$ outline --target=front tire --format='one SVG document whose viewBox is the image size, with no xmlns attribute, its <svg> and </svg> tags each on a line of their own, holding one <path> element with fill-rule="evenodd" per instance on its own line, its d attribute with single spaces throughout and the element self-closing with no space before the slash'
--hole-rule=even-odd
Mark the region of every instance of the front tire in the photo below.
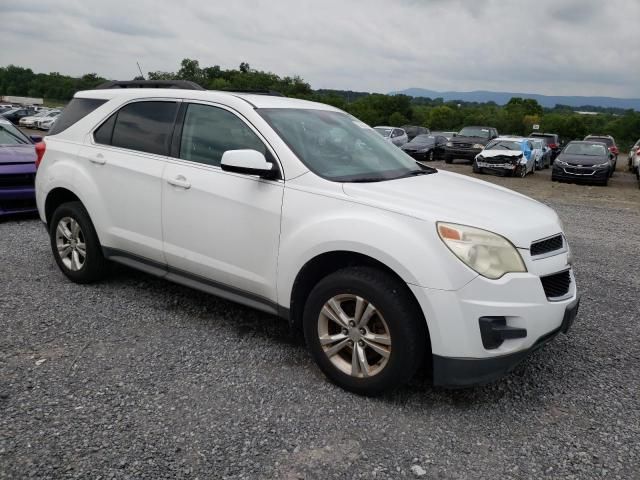
<svg viewBox="0 0 640 480">
<path fill-rule="evenodd" d="M 367 267 L 354 267 L 340 270 L 324 278 L 312 290 L 305 305 L 303 321 L 305 339 L 312 356 L 323 373 L 334 383 L 347 390 L 363 395 L 376 395 L 404 384 L 411 378 L 420 365 L 428 345 L 425 320 L 406 286 L 396 278 L 378 269 Z"/>
<path fill-rule="evenodd" d="M 49 232 L 52 251 L 56 262 L 63 273 L 73 282 L 82 284 L 94 282 L 103 278 L 107 270 L 107 262 L 103 255 L 101 246 L 98 239 L 97 234 L 88 214 L 82 203 L 77 201 L 62 204 L 54 212 L 51 219 Z"/>
</svg>

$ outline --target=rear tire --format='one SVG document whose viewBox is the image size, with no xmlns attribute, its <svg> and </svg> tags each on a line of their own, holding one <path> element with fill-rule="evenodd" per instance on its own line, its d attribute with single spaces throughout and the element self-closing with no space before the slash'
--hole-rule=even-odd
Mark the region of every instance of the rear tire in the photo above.
<svg viewBox="0 0 640 480">
<path fill-rule="evenodd" d="M 54 211 L 49 226 L 50 242 L 54 258 L 62 272 L 72 281 L 80 284 L 91 283 L 99 280 L 105 276 L 107 271 L 107 261 L 104 257 L 98 237 L 89 215 L 81 202 L 76 201 L 62 204 Z"/>
<path fill-rule="evenodd" d="M 305 306 L 303 320 L 305 340 L 313 358 L 323 373 L 334 383 L 347 390 L 363 395 L 375 395 L 400 386 L 409 381 L 420 365 L 429 345 L 425 320 L 407 286 L 390 274 L 371 267 L 353 267 L 340 270 L 325 277 L 312 289 Z"/>
</svg>

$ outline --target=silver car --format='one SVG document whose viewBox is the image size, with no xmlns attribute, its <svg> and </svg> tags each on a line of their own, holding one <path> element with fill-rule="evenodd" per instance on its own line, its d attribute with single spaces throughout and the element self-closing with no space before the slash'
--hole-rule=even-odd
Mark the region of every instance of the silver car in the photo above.
<svg viewBox="0 0 640 480">
<path fill-rule="evenodd" d="M 390 142 L 397 146 L 401 146 L 408 142 L 408 136 L 405 130 L 401 128 L 394 127 L 388 126 L 377 126 L 373 128 L 384 137 L 386 141 Z"/>
</svg>

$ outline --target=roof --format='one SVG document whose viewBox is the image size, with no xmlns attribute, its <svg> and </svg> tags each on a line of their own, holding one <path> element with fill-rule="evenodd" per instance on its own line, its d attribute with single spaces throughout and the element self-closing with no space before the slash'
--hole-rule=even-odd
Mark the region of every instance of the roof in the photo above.
<svg viewBox="0 0 640 480">
<path fill-rule="evenodd" d="M 289 108 L 329 110 L 340 111 L 330 105 L 287 97 L 265 95 L 211 90 L 198 90 L 151 88 L 124 88 L 120 89 L 104 89 L 80 91 L 75 94 L 75 98 L 95 98 L 108 100 L 116 98 L 174 98 L 207 101 L 222 101 L 226 98 L 229 100 L 242 99 L 256 108 Z"/>
</svg>

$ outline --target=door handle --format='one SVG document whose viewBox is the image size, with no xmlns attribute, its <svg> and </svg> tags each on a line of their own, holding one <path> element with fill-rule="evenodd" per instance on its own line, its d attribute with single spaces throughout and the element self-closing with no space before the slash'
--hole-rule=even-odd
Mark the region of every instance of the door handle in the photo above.
<svg viewBox="0 0 640 480">
<path fill-rule="evenodd" d="M 102 165 L 106 163 L 106 159 L 104 157 L 102 153 L 97 153 L 94 158 L 89 158 L 89 160 L 93 163 L 97 164 Z"/>
<path fill-rule="evenodd" d="M 191 183 L 187 181 L 186 177 L 182 175 L 178 175 L 178 176 L 172 179 L 168 179 L 167 182 L 171 185 L 177 187 L 188 189 L 191 187 Z"/>
</svg>

